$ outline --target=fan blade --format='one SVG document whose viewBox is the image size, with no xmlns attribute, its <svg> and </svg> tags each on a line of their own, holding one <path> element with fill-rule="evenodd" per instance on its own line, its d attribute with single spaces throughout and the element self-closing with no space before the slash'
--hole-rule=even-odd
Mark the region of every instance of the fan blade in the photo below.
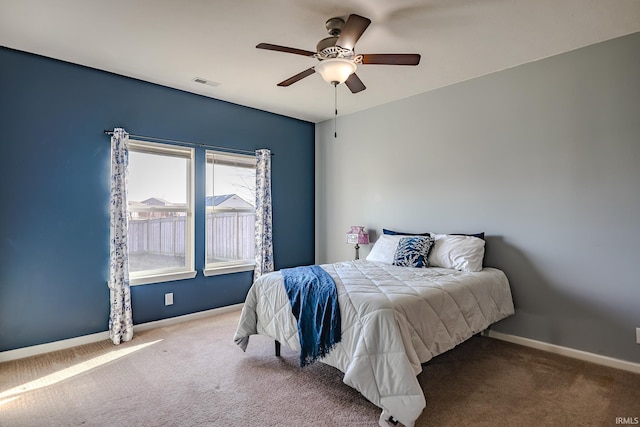
<svg viewBox="0 0 640 427">
<path fill-rule="evenodd" d="M 336 43 L 336 45 L 346 49 L 353 50 L 356 43 L 372 21 L 369 19 L 355 14 L 351 14 L 344 26 Z"/>
<path fill-rule="evenodd" d="M 315 73 L 315 71 L 313 67 L 312 67 L 293 76 L 288 79 L 283 81 L 279 83 L 278 84 L 277 86 L 285 87 L 290 85 L 298 81 Z"/>
<path fill-rule="evenodd" d="M 307 51 L 305 50 L 276 45 L 272 44 L 265 43 L 261 43 L 256 46 L 256 48 L 270 50 L 278 51 L 282 52 L 295 54 L 305 56 L 312 56 L 316 54 L 316 52 Z"/>
<path fill-rule="evenodd" d="M 418 65 L 420 61 L 421 56 L 418 54 L 363 54 L 362 57 L 362 63 L 365 64 L 393 65 Z"/>
<path fill-rule="evenodd" d="M 366 87 L 363 83 L 355 73 L 354 73 L 349 76 L 345 82 L 345 84 L 350 90 L 354 94 L 362 91 L 366 89 Z"/>
</svg>

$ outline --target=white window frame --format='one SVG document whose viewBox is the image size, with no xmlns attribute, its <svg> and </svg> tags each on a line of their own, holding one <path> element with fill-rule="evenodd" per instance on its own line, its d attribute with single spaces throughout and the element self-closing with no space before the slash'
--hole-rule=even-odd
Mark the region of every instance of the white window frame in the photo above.
<svg viewBox="0 0 640 427">
<path fill-rule="evenodd" d="M 205 266 L 203 272 L 204 276 L 210 276 L 224 274 L 247 271 L 253 271 L 255 267 L 255 259 L 248 259 L 222 262 L 212 263 L 207 263 L 207 241 L 206 218 L 210 210 L 214 211 L 213 200 L 211 208 L 205 205 L 205 243 L 204 260 Z M 231 166 L 234 162 L 239 166 L 247 167 L 251 163 L 255 172 L 256 164 L 256 160 L 255 156 L 225 152 L 213 150 L 206 150 L 205 159 L 206 157 L 206 165 L 213 162 L 214 157 L 223 157 Z M 214 179 L 215 173 L 212 173 L 211 179 Z M 211 196 L 215 196 L 215 191 L 213 191 Z"/>
<path fill-rule="evenodd" d="M 159 206 L 137 207 L 129 212 L 186 212 L 185 235 L 185 266 L 136 272 L 130 272 L 129 277 L 130 285 L 140 285 L 195 278 L 197 272 L 194 265 L 194 171 L 194 148 L 146 141 L 129 140 L 129 151 L 134 152 L 175 157 L 187 159 L 187 202 L 185 207 L 173 206 Z"/>
</svg>

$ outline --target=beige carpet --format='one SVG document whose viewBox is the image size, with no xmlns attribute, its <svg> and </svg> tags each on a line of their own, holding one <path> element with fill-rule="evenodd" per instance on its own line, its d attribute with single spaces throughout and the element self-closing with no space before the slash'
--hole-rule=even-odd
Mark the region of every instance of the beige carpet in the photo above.
<svg viewBox="0 0 640 427">
<path fill-rule="evenodd" d="M 376 426 L 380 410 L 342 382 L 341 372 L 320 363 L 300 370 L 296 353 L 284 348 L 280 359 L 273 356 L 273 342 L 263 337 L 252 337 L 246 354 L 231 341 L 240 312 L 231 313 L 138 333 L 131 342 L 116 347 L 107 341 L 0 364 L 0 426 L 353 426 Z M 475 337 L 427 363 L 419 377 L 427 399 L 427 405 L 416 426 L 616 426 L 616 417 L 640 417 L 640 375 L 603 367 L 483 337 Z"/>
</svg>

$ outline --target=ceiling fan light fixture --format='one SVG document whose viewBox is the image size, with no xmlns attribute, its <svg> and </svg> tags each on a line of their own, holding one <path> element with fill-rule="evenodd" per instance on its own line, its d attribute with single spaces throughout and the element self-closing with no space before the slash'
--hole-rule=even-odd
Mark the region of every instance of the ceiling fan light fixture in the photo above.
<svg viewBox="0 0 640 427">
<path fill-rule="evenodd" d="M 343 58 L 330 58 L 322 60 L 319 64 L 315 66 L 315 71 L 319 73 L 327 83 L 334 85 L 340 84 L 345 82 L 351 74 L 355 72 L 357 67 L 355 63 L 351 60 Z"/>
</svg>

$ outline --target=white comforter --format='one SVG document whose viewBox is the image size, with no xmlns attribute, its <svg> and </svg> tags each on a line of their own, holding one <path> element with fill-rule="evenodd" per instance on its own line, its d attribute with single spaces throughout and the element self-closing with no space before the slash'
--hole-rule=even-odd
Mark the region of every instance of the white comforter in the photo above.
<svg viewBox="0 0 640 427">
<path fill-rule="evenodd" d="M 354 388 L 382 410 L 380 422 L 392 416 L 407 426 L 412 426 L 426 405 L 425 397 L 416 377 L 422 371 L 421 364 L 448 350 L 486 328 L 491 324 L 514 313 L 514 309 L 508 280 L 502 271 L 487 267 L 479 272 L 463 272 L 441 268 L 417 268 L 401 267 L 366 261 L 349 261 L 321 266 L 333 277 L 337 286 L 342 325 L 342 340 L 322 362 L 335 367 L 344 373 L 344 383 Z M 283 285 L 281 272 L 273 272 L 260 277 L 249 290 L 234 340 L 245 351 L 251 334 L 260 334 L 274 338 L 294 350 L 300 349 L 296 323 Z"/>
</svg>

